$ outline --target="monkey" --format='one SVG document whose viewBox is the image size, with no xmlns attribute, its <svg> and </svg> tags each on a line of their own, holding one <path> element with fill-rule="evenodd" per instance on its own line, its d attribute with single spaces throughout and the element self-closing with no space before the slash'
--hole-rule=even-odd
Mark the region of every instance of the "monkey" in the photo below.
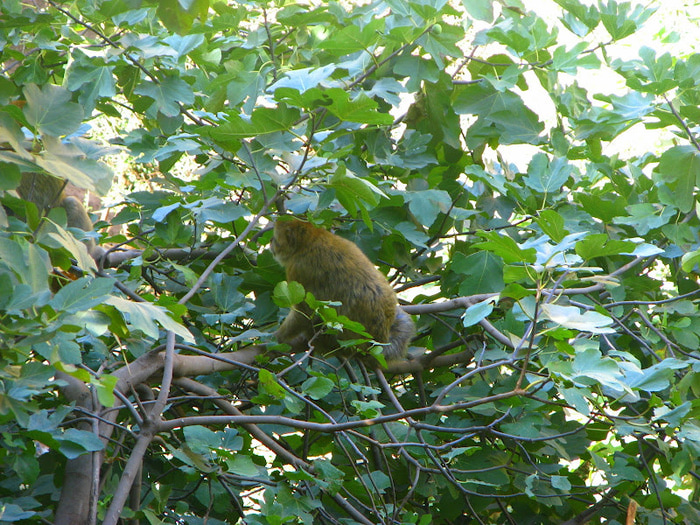
<svg viewBox="0 0 700 525">
<path fill-rule="evenodd" d="M 370 261 L 357 245 L 324 229 L 295 218 L 282 217 L 276 221 L 271 247 L 274 256 L 286 271 L 286 280 L 298 282 L 317 299 L 325 301 L 338 301 L 342 303 L 337 309 L 338 313 L 362 324 L 367 332 L 379 343 L 384 343 L 382 352 L 387 363 L 406 359 L 408 345 L 415 332 L 413 320 L 398 304 L 396 295 L 386 278 Z M 275 334 L 278 341 L 289 344 L 295 350 L 303 349 L 313 334 L 313 321 L 309 307 L 304 306 L 292 309 Z M 343 334 L 343 338 L 350 338 L 353 334 Z"/>
<path fill-rule="evenodd" d="M 29 172 L 22 175 L 17 191 L 18 195 L 23 199 L 35 203 L 41 214 L 46 214 L 51 209 L 57 207 L 64 207 L 68 227 L 74 227 L 90 233 L 93 229 L 93 223 L 83 205 L 77 198 L 67 195 L 65 189 L 65 181 L 45 173 Z M 103 255 L 104 250 L 96 244 L 94 239 L 86 238 L 84 242 L 91 256 L 97 260 Z"/>
</svg>

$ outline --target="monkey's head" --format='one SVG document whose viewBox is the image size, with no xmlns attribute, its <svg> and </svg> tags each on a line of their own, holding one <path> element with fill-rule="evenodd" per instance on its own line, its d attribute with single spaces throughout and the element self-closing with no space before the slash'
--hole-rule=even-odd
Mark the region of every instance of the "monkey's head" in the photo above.
<svg viewBox="0 0 700 525">
<path fill-rule="evenodd" d="M 274 256 L 281 265 L 286 267 L 289 260 L 293 258 L 298 251 L 304 249 L 315 235 L 318 228 L 307 222 L 291 217 L 286 216 L 278 218 L 274 227 L 274 234 L 271 243 L 271 250 Z"/>
</svg>

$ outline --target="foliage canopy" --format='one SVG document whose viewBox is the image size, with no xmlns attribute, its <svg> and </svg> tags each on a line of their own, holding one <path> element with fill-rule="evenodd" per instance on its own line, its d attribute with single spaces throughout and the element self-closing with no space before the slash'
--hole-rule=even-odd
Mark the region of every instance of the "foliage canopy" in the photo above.
<svg viewBox="0 0 700 525">
<path fill-rule="evenodd" d="M 362 2 L 75 0 L 71 3 L 9 0 L 0 3 L 0 171 L 0 521 L 61 524 L 116 523 L 120 515 L 144 523 L 446 523 L 625 523 L 699 523 L 698 482 L 700 475 L 700 352 L 698 179 L 700 175 L 700 55 L 678 45 L 680 36 L 669 28 L 650 33 L 664 10 L 624 2 L 557 0 L 535 13 L 521 0 L 373 0 Z M 389 278 L 418 324 L 412 360 L 379 373 L 339 356 L 289 355 L 271 337 L 286 309 L 304 300 L 304 291 L 285 279 L 269 252 L 270 220 L 285 208 L 356 242 Z M 46 173 L 103 197 L 116 179 L 120 197 L 108 220 L 95 225 L 109 253 L 96 265 L 59 207 L 45 213 L 15 192 L 24 173 Z M 330 331 L 343 326 L 331 307 L 316 303 Z"/>
</svg>

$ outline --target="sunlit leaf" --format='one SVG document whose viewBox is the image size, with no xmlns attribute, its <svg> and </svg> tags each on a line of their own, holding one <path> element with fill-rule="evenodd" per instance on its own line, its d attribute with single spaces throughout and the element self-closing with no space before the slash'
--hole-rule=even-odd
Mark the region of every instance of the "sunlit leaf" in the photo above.
<svg viewBox="0 0 700 525">
<path fill-rule="evenodd" d="M 614 329 L 609 327 L 614 323 L 612 318 L 593 311 L 582 311 L 578 308 L 569 306 L 564 306 L 552 304 L 546 304 L 542 306 L 543 313 L 552 321 L 567 328 L 594 333 L 615 333 Z"/>
</svg>

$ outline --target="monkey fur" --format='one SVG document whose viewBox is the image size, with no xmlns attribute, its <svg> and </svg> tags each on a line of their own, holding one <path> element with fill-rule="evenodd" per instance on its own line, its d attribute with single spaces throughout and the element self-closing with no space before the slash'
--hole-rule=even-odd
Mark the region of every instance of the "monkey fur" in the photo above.
<svg viewBox="0 0 700 525">
<path fill-rule="evenodd" d="M 75 197 L 65 195 L 65 181 L 44 173 L 24 173 L 16 190 L 20 197 L 34 203 L 42 214 L 46 214 L 51 209 L 57 207 L 63 207 L 66 214 L 68 227 L 74 227 L 90 233 L 93 229 L 93 223 L 82 203 Z M 85 244 L 91 256 L 96 259 L 103 254 L 102 248 L 97 245 L 93 239 L 85 239 Z"/>
<path fill-rule="evenodd" d="M 343 304 L 337 308 L 338 313 L 362 324 L 370 335 L 379 343 L 386 343 L 383 347 L 383 354 L 387 362 L 395 362 L 406 358 L 408 345 L 415 332 L 414 324 L 410 316 L 400 308 L 394 291 L 384 276 L 355 244 L 328 231 L 297 219 L 281 218 L 275 223 L 272 249 L 274 256 L 285 269 L 287 281 L 297 281 L 317 299 L 327 301 L 338 301 Z M 304 305 L 297 310 L 292 309 L 276 332 L 277 341 L 289 343 L 296 351 L 304 348 L 313 334 L 313 323 L 310 310 Z M 353 334 L 344 334 L 345 339 Z"/>
</svg>

